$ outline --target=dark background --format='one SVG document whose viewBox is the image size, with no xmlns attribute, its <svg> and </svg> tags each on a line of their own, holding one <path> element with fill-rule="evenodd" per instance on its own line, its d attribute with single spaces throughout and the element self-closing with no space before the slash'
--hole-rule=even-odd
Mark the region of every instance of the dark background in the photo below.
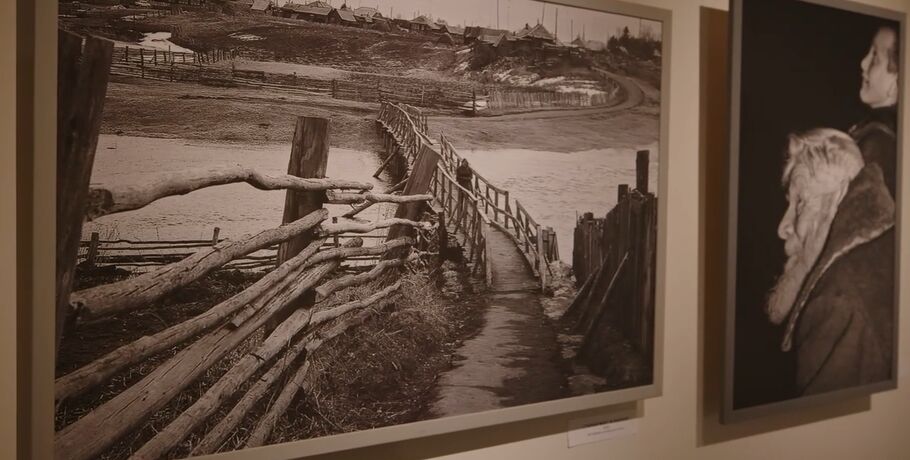
<svg viewBox="0 0 910 460">
<path fill-rule="evenodd" d="M 899 30 L 896 22 L 793 0 L 743 0 L 740 146 L 735 325 L 733 407 L 739 409 L 796 397 L 792 383 L 795 377 L 795 354 L 780 351 L 783 327 L 771 325 L 764 312 L 768 292 L 781 272 L 785 259 L 782 242 L 777 235 L 777 226 L 786 209 L 786 199 L 780 181 L 788 133 L 824 126 L 846 131 L 866 116 L 868 109 L 858 98 L 862 80 L 860 62 L 868 52 L 874 35 L 880 26 L 890 25 Z"/>
</svg>

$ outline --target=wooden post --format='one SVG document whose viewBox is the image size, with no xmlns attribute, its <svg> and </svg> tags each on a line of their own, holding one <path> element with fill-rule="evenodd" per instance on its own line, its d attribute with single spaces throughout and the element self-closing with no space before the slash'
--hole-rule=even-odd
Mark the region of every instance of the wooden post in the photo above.
<svg viewBox="0 0 910 460">
<path fill-rule="evenodd" d="M 509 201 L 509 193 L 508 189 L 503 191 L 504 201 L 504 207 L 505 211 L 504 222 L 504 226 L 507 230 L 509 227 L 509 223 L 510 219 L 509 215 L 511 211 Z"/>
<path fill-rule="evenodd" d="M 95 267 L 98 252 L 99 242 L 99 232 L 92 232 L 89 246 L 86 258 L 86 265 L 90 267 Z"/>
<path fill-rule="evenodd" d="M 124 61 L 128 63 L 129 61 L 129 48 L 127 45 L 125 48 L 124 59 Z"/>
<path fill-rule="evenodd" d="M 219 239 L 220 228 L 218 227 L 214 227 L 213 232 L 211 243 L 212 247 L 218 243 Z"/>
<path fill-rule="evenodd" d="M 91 37 L 87 38 L 83 48 L 82 37 L 59 29 L 58 34 L 57 138 L 56 217 L 56 261 L 55 284 L 56 289 L 55 328 L 55 352 L 59 347 L 64 328 L 72 313 L 69 307 L 69 298 L 72 288 L 76 262 L 90 180 L 101 122 L 113 51 L 113 42 Z"/>
<path fill-rule="evenodd" d="M 446 221 L 445 212 L 443 211 L 438 214 L 438 227 L 437 232 L 439 257 L 438 258 L 438 266 L 441 267 L 444 263 L 447 251 L 448 238 L 448 234 L 446 226 Z"/>
<path fill-rule="evenodd" d="M 292 149 L 287 174 L 305 178 L 325 178 L 329 148 L 329 120 L 325 118 L 305 117 L 298 117 L 292 142 Z M 282 224 L 290 223 L 310 213 L 322 208 L 326 198 L 324 191 L 314 192 L 302 192 L 287 190 Z M 278 245 L 278 266 L 296 255 L 314 240 L 312 233 L 307 233 Z M 267 322 L 264 328 L 266 336 L 294 310 L 302 306 L 311 305 L 315 300 L 315 294 L 309 290 L 297 301 L 290 304 L 289 308 L 277 314 Z"/>
<path fill-rule="evenodd" d="M 440 156 L 428 146 L 424 144 L 415 162 L 402 195 L 426 194 L 428 190 Z M 395 217 L 418 221 L 426 203 L 424 202 L 399 203 Z M 395 225 L 390 228 L 387 235 L 387 241 L 403 236 L 413 236 L 415 229 L 409 226 Z M 394 255 L 390 254 L 393 258 L 398 256 L 399 250 Z"/>
<path fill-rule="evenodd" d="M 476 115 L 477 108 L 476 99 L 476 90 L 472 88 L 472 115 Z"/>
<path fill-rule="evenodd" d="M 642 150 L 637 152 L 636 161 L 636 187 L 639 192 L 643 194 L 648 194 L 649 170 L 649 150 Z"/>
<path fill-rule="evenodd" d="M 548 266 L 546 253 L 545 251 L 544 228 L 538 228 L 537 237 L 537 249 L 538 269 L 542 293 L 545 292 L 547 288 L 547 276 Z"/>
<path fill-rule="evenodd" d="M 153 65 L 157 66 L 158 65 L 157 54 L 157 50 L 155 49 L 153 49 Z"/>
<path fill-rule="evenodd" d="M 139 49 L 140 57 L 140 74 L 141 78 L 144 78 L 144 52 L 142 48 Z"/>
<path fill-rule="evenodd" d="M 337 98 L 337 81 L 334 79 L 333 78 L 331 86 L 332 98 Z"/>
</svg>

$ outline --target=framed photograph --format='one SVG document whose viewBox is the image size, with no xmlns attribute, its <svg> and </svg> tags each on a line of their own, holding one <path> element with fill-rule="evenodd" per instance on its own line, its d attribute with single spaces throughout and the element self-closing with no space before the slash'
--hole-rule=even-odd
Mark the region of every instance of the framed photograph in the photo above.
<svg viewBox="0 0 910 460">
<path fill-rule="evenodd" d="M 54 310 L 32 326 L 55 340 L 35 352 L 34 367 L 53 362 L 53 394 L 35 393 L 43 407 L 53 407 L 53 457 L 61 460 L 184 458 L 216 454 L 228 459 L 258 446 L 257 458 L 293 458 L 618 404 L 660 395 L 661 383 L 670 12 L 614 1 L 477 0 L 450 2 L 427 0 L 322 1 L 250 0 L 87 0 L 57 3 L 55 229 Z"/>
<path fill-rule="evenodd" d="M 845 1 L 737 0 L 732 2 L 732 75 L 729 266 L 725 384 L 723 421 L 731 421 L 893 389 L 897 385 L 898 271 L 902 149 L 902 43 L 904 14 Z"/>
</svg>

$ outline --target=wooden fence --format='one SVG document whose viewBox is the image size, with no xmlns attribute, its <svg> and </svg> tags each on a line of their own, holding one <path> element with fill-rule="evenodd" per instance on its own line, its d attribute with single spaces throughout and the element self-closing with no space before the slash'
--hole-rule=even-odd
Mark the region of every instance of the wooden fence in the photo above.
<svg viewBox="0 0 910 460">
<path fill-rule="evenodd" d="M 127 267 L 137 270 L 145 270 L 177 262 L 192 255 L 195 250 L 212 247 L 225 240 L 219 237 L 220 228 L 214 227 L 212 240 L 134 240 L 124 239 L 102 240 L 98 232 L 93 232 L 88 240 L 81 240 L 77 264 L 87 268 L 106 267 L 104 266 Z M 275 268 L 278 262 L 278 245 L 273 245 L 235 259 L 224 265 L 219 269 L 255 270 Z M 326 242 L 321 249 L 327 249 L 340 247 L 349 240 L 356 238 L 367 240 L 385 240 L 385 235 L 334 235 L 331 240 Z M 344 271 L 357 271 L 380 258 L 377 254 L 347 258 L 340 268 Z"/>
<path fill-rule="evenodd" d="M 495 110 L 564 107 L 592 107 L 610 104 L 616 97 L 616 83 L 613 82 L 611 91 L 591 94 L 576 92 L 561 92 L 545 88 L 509 87 L 493 87 L 489 89 L 486 98 L 490 109 Z"/>
<path fill-rule="evenodd" d="M 573 256 L 573 269 L 581 286 L 576 297 L 566 313 L 566 317 L 576 321 L 575 331 L 585 336 L 579 357 L 597 372 L 608 366 L 607 357 L 601 352 L 606 343 L 610 328 L 616 327 L 645 357 L 653 356 L 653 343 L 657 230 L 657 197 L 648 191 L 649 151 L 639 151 L 637 157 L 636 189 L 631 190 L 627 184 L 618 187 L 618 204 L 603 218 L 595 218 L 588 212 L 580 218 L 576 227 Z"/>
<path fill-rule="evenodd" d="M 59 152 L 58 167 L 58 223 L 67 236 L 58 241 L 58 276 L 58 314 L 68 326 L 78 328 L 83 321 L 140 310 L 222 266 L 264 248 L 278 245 L 278 266 L 248 288 L 199 315 L 122 346 L 55 380 L 55 401 L 65 410 L 65 401 L 107 383 L 112 378 L 161 353 L 182 346 L 134 384 L 90 410 L 57 432 L 54 441 L 55 459 L 97 459 L 116 442 L 138 429 L 261 329 L 264 339 L 231 363 L 229 370 L 130 457 L 138 459 L 162 459 L 193 432 L 201 436 L 192 453 L 198 455 L 216 452 L 272 389 L 277 393 L 263 414 L 241 433 L 248 448 L 266 443 L 276 422 L 299 391 L 306 391 L 311 358 L 321 345 L 362 323 L 394 302 L 401 285 L 389 272 L 405 263 L 415 239 L 392 234 L 403 229 L 433 230 L 428 224 L 401 217 L 373 222 L 334 218 L 330 223 L 323 204 L 367 205 L 380 202 L 399 203 L 399 214 L 413 216 L 412 210 L 433 198 L 427 194 L 374 194 L 369 184 L 323 177 L 328 159 L 328 119 L 298 118 L 287 175 L 269 176 L 250 169 L 230 168 L 223 171 L 191 171 L 124 188 L 88 187 L 101 110 L 89 110 L 73 102 L 103 101 L 111 50 L 109 43 L 90 39 L 84 44 L 81 38 L 60 30 L 61 51 L 59 55 L 61 73 L 78 84 L 61 86 L 57 104 L 65 116 L 58 126 Z M 60 273 L 73 275 L 82 222 L 98 216 L 139 209 L 162 198 L 184 194 L 210 186 L 244 181 L 262 190 L 287 189 L 287 196 L 282 225 L 234 240 L 228 239 L 201 247 L 190 256 L 126 280 L 72 292 L 69 284 L 60 282 Z M 344 260 L 367 255 L 383 257 L 366 273 L 333 276 Z M 364 248 L 362 238 L 353 238 L 327 250 L 326 245 L 336 234 L 369 234 L 380 229 L 390 229 L 384 243 Z M 377 291 L 368 297 L 346 302 L 334 294 L 345 288 L 374 282 Z M 209 431 L 200 434 L 197 429 L 229 400 L 234 405 Z M 427 189 L 408 180 L 406 191 Z M 241 394 L 240 388 L 256 374 L 258 379 Z"/>
<path fill-rule="evenodd" d="M 540 88 L 485 86 L 449 81 L 445 82 L 375 74 L 352 73 L 349 78 L 327 80 L 291 74 L 239 69 L 232 63 L 231 67 L 208 65 L 224 61 L 232 61 L 242 57 L 241 51 L 236 49 L 218 49 L 205 52 L 176 52 L 132 47 L 117 47 L 111 68 L 112 74 L 173 82 L 193 82 L 223 86 L 251 86 L 327 96 L 338 99 L 378 103 L 387 101 L 412 106 L 460 111 L 475 114 L 485 109 L 500 110 L 563 107 L 585 107 L 609 104 L 615 96 L 607 93 L 591 95 Z"/>
<path fill-rule="evenodd" d="M 417 108 L 403 104 L 384 103 L 381 107 L 377 124 L 385 134 L 384 143 L 387 156 L 377 175 L 390 163 L 397 158 L 405 165 L 412 164 L 421 152 L 428 149 L 439 158 L 430 183 L 430 190 L 445 216 L 447 225 L 455 231 L 465 235 L 464 242 L 471 261 L 475 263 L 475 270 L 485 272 L 489 283 L 491 271 L 486 249 L 486 234 L 492 226 L 505 233 L 518 247 L 545 290 L 550 273 L 549 262 L 559 259 L 557 235 L 551 227 L 543 227 L 536 222 L 518 200 L 511 197 L 509 191 L 496 186 L 472 168 L 473 183 L 470 191 L 457 183 L 455 171 L 463 159 L 445 136 L 441 134 L 438 144 L 430 139 L 426 117 Z"/>
</svg>

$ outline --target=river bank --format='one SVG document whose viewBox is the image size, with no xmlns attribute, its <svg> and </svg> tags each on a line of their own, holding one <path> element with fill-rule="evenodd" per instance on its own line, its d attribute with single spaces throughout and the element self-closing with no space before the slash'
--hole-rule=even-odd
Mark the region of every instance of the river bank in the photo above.
<svg viewBox="0 0 910 460">
<path fill-rule="evenodd" d="M 378 104 L 334 99 L 319 95 L 307 95 L 250 88 L 225 88 L 205 86 L 193 83 L 166 82 L 114 76 L 109 84 L 101 133 L 161 138 L 177 138 L 209 141 L 260 144 L 288 142 L 292 137 L 296 116 L 328 117 L 331 121 L 330 146 L 367 151 L 379 149 L 378 137 L 374 135 Z M 446 115 L 430 116 L 430 128 L 433 133 L 445 132 L 461 148 L 482 150 L 519 149 L 559 152 L 573 152 L 606 148 L 633 148 L 656 141 L 659 125 L 659 112 L 649 104 L 621 111 L 562 111 L 542 114 L 476 118 Z"/>
</svg>

